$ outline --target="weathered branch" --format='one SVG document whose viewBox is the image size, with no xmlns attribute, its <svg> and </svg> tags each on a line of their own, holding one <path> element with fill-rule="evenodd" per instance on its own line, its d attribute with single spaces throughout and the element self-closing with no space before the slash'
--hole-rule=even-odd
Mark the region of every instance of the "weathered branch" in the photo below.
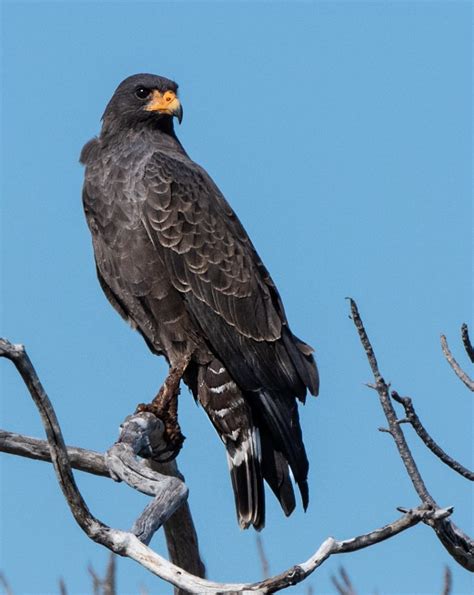
<svg viewBox="0 0 474 595">
<path fill-rule="evenodd" d="M 51 462 L 51 454 L 47 440 L 42 440 L 8 431 L 0 430 L 0 452 L 3 452 L 46 462 Z M 70 464 L 72 468 L 85 472 L 96 475 L 110 478 L 110 474 L 105 461 L 104 455 L 98 452 L 72 446 L 66 447 Z"/>
<path fill-rule="evenodd" d="M 200 556 L 199 550 L 198 539 L 188 502 L 186 500 L 164 524 L 164 529 L 168 552 L 172 562 L 179 567 L 196 576 L 204 578 L 206 574 L 205 566 Z M 175 460 L 165 463 L 159 463 L 152 460 L 146 461 L 151 468 L 164 475 L 169 475 L 175 477 L 182 477 L 179 471 Z M 175 595 L 182 595 L 185 593 L 179 589 L 175 589 Z"/>
<path fill-rule="evenodd" d="M 148 456 L 158 443 L 162 442 L 164 427 L 163 423 L 152 413 L 141 412 L 127 418 L 122 425 L 119 439 L 106 453 L 106 462 L 111 474 L 114 479 L 124 481 L 133 488 L 147 495 L 154 497 L 134 524 L 132 531 L 143 543 L 148 544 L 154 534 L 162 525 L 183 503 L 187 499 L 188 491 L 183 481 L 175 477 L 166 476 L 152 469 L 142 460 L 137 460 L 137 455 Z"/>
<path fill-rule="evenodd" d="M 464 347 L 467 354 L 471 362 L 474 363 L 474 348 L 470 339 L 467 323 L 463 323 L 461 327 L 461 336 Z"/>
<path fill-rule="evenodd" d="M 168 551 L 172 562 L 191 573 L 201 577 L 205 577 L 205 568 L 200 557 L 197 536 L 188 503 L 184 502 L 181 506 L 164 524 L 164 528 Z M 0 430 L 0 451 L 41 461 L 51 462 L 51 455 L 47 441 L 34 438 L 7 431 Z M 103 453 L 71 446 L 67 446 L 67 452 L 71 466 L 75 469 L 104 477 L 111 477 Z M 176 477 L 181 477 L 175 461 L 168 463 L 158 463 L 149 460 L 144 463 L 161 474 Z"/>
<path fill-rule="evenodd" d="M 332 555 L 358 550 L 388 539 L 420 522 L 435 523 L 451 514 L 452 509 L 427 509 L 423 506 L 406 512 L 403 516 L 390 524 L 366 534 L 343 541 L 328 538 L 307 561 L 294 566 L 277 576 L 255 583 L 216 583 L 191 574 L 162 558 L 137 538 L 134 534 L 109 527 L 93 516 L 88 509 L 74 481 L 67 451 L 54 410 L 23 347 L 14 345 L 0 339 L 0 355 L 9 359 L 14 363 L 25 382 L 40 413 L 45 428 L 53 464 L 62 490 L 75 519 L 89 537 L 117 554 L 131 558 L 157 576 L 190 593 L 216 593 L 249 592 L 271 593 L 302 581 Z"/>
<path fill-rule="evenodd" d="M 388 431 L 391 435 L 395 443 L 400 456 L 414 487 L 425 507 L 436 510 L 440 508 L 429 492 L 422 478 L 405 438 L 390 397 L 389 386 L 383 378 L 380 372 L 375 354 L 363 324 L 355 301 L 349 298 L 352 318 L 357 330 L 360 339 L 376 382 L 373 387 L 378 393 L 380 402 L 389 426 Z M 461 565 L 472 572 L 474 568 L 474 541 L 449 519 L 431 520 L 426 523 L 432 526 L 438 537 L 452 557 Z"/>
<path fill-rule="evenodd" d="M 376 382 L 374 387 L 378 394 L 382 408 L 389 424 L 389 431 L 393 438 L 403 463 L 412 482 L 422 502 L 429 506 L 436 507 L 436 503 L 429 493 L 423 480 L 400 427 L 398 423 L 397 416 L 390 399 L 389 392 L 389 387 L 380 373 L 376 357 L 363 324 L 356 304 L 354 300 L 350 299 L 351 314 L 362 344 L 366 353 L 370 366 Z"/>
<path fill-rule="evenodd" d="M 14 345 L 3 339 L 0 339 L 0 356 L 11 360 L 17 369 L 26 385 L 35 404 L 40 414 L 50 448 L 51 458 L 60 486 L 76 521 L 83 530 L 95 541 L 108 538 L 109 528 L 102 523 L 91 514 L 76 485 L 69 462 L 61 430 L 54 410 L 45 392 L 30 360 L 23 346 L 19 345 Z"/>
<path fill-rule="evenodd" d="M 123 555 L 123 542 L 129 534 L 108 527 L 93 516 L 88 509 L 76 485 L 72 474 L 67 452 L 57 418 L 53 408 L 42 386 L 31 362 L 23 346 L 13 345 L 6 340 L 0 339 L 0 356 L 11 360 L 22 377 L 40 413 L 47 437 L 50 452 L 49 457 L 54 466 L 60 486 L 76 521 L 91 539 L 107 547 L 116 553 Z M 4 432 L 2 438 L 6 449 L 19 455 L 21 450 L 26 451 L 25 456 L 47 460 L 44 445 L 34 439 L 26 439 L 29 443 L 25 444 L 18 435 Z M 98 453 L 73 448 L 71 453 L 76 460 L 77 466 L 83 470 L 102 475 L 109 475 L 104 459 L 100 460 Z M 193 527 L 193 533 L 190 537 L 190 547 L 197 544 L 192 520 L 189 515 L 189 507 L 180 513 L 180 517 L 186 516 L 187 525 Z M 182 535 L 177 535 L 170 547 L 171 554 L 177 541 L 182 544 L 184 539 Z M 203 566 L 197 551 L 194 567 L 202 571 Z M 169 519 L 171 526 L 175 524 Z"/>
<path fill-rule="evenodd" d="M 474 481 L 474 473 L 465 467 L 460 463 L 448 455 L 433 439 L 428 433 L 421 422 L 414 408 L 411 397 L 401 397 L 396 391 L 392 391 L 391 395 L 393 399 L 404 407 L 406 418 L 423 442 L 442 462 L 464 477 L 471 481 Z"/>
<path fill-rule="evenodd" d="M 466 385 L 468 389 L 474 392 L 474 382 L 461 367 L 452 354 L 449 348 L 445 335 L 441 335 L 441 347 L 447 361 L 455 373 L 462 382 Z"/>
</svg>

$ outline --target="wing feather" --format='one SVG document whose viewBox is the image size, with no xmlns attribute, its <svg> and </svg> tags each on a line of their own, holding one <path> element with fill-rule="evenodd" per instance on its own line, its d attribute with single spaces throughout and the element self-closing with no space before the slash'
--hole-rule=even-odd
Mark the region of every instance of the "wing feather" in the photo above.
<svg viewBox="0 0 474 595">
<path fill-rule="evenodd" d="M 201 168 L 189 162 L 185 163 L 158 152 L 145 169 L 144 174 L 147 181 L 146 198 L 143 202 L 143 216 L 146 227 L 164 249 L 171 282 L 178 291 L 185 293 L 189 292 L 201 302 L 205 304 L 243 335 L 256 341 L 277 341 L 281 336 L 281 327 L 285 320 L 283 312 L 271 297 L 272 286 L 262 274 L 260 262 L 250 241 L 235 215 L 211 180 Z"/>
</svg>

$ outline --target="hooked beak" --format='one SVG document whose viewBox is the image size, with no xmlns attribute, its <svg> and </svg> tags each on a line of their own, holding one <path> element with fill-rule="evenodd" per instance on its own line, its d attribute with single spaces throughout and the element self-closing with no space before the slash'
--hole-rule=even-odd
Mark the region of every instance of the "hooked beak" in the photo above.
<svg viewBox="0 0 474 595">
<path fill-rule="evenodd" d="M 164 114 L 170 115 L 177 118 L 179 123 L 181 124 L 183 116 L 183 109 L 179 100 L 177 97 L 175 92 L 171 91 L 166 91 L 164 94 L 157 90 L 154 90 L 151 98 L 144 108 L 147 111 L 157 111 Z"/>
</svg>

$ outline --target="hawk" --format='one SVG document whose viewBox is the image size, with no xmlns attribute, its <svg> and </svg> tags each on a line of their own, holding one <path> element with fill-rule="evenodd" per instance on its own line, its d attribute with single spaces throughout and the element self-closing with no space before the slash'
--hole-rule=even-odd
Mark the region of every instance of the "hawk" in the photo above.
<svg viewBox="0 0 474 595">
<path fill-rule="evenodd" d="M 112 305 L 143 337 L 152 353 L 165 356 L 171 370 L 177 371 L 207 414 L 225 446 L 240 527 L 262 529 L 265 519 L 264 479 L 277 497 L 286 516 L 296 507 L 292 479 L 297 483 L 305 510 L 308 504 L 308 464 L 299 421 L 297 399 L 304 403 L 307 391 L 317 396 L 319 381 L 312 348 L 291 333 L 279 293 L 236 214 L 205 170 L 190 159 L 174 132 L 173 117 L 181 122 L 183 110 L 177 95 L 178 85 L 165 77 L 139 73 L 124 80 L 117 88 L 103 113 L 101 133 L 83 146 L 80 161 L 86 166 L 82 200 L 91 234 L 99 283 Z"/>
</svg>

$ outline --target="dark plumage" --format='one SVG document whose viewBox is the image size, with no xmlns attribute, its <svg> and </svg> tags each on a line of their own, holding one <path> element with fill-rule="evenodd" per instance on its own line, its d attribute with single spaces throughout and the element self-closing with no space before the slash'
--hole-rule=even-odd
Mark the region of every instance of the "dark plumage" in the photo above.
<svg viewBox="0 0 474 595">
<path fill-rule="evenodd" d="M 315 396 L 318 391 L 318 375 L 311 348 L 293 335 L 289 327 L 277 289 L 238 219 L 208 174 L 188 157 L 173 131 L 173 116 L 182 117 L 175 82 L 149 74 L 138 74 L 128 78 L 120 84 L 106 108 L 100 135 L 87 143 L 81 152 L 81 161 L 86 167 L 83 197 L 85 212 L 92 235 L 98 277 L 105 294 L 118 312 L 140 332 L 153 352 L 164 356 L 172 367 L 188 355 L 192 356 L 183 379 L 205 410 L 226 447 L 240 526 L 262 528 L 265 516 L 263 479 L 267 481 L 288 516 L 294 508 L 295 502 L 289 467 L 300 490 L 304 508 L 308 505 L 308 463 L 302 439 L 296 398 L 304 402 L 307 389 Z"/>
</svg>

